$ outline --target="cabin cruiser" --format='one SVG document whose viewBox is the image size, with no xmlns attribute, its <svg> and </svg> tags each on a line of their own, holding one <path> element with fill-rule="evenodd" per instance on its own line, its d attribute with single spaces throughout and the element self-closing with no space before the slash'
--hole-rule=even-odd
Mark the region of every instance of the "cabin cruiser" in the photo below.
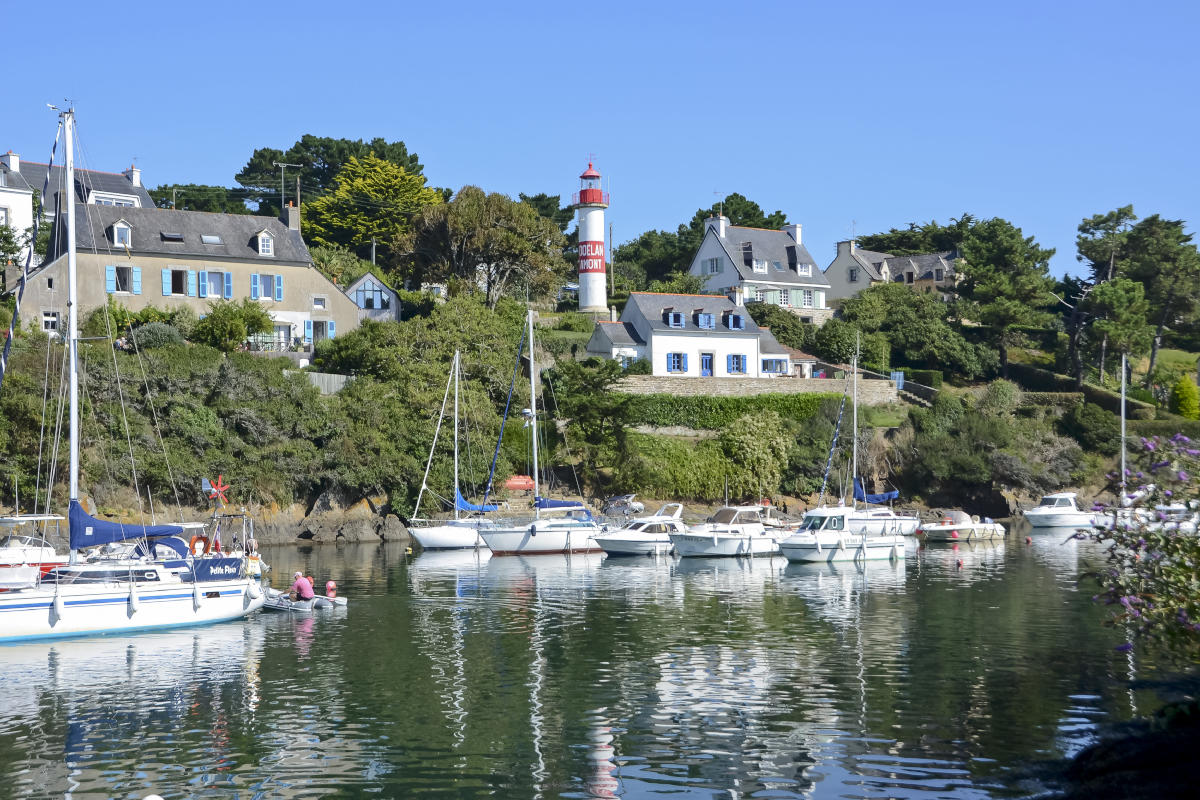
<svg viewBox="0 0 1200 800">
<path fill-rule="evenodd" d="M 773 508 L 764 505 L 724 506 L 705 522 L 691 527 L 688 531 L 668 534 L 678 556 L 685 557 L 706 557 L 771 555 L 778 554 L 782 528 L 778 526 L 778 520 L 773 518 Z"/>
<path fill-rule="evenodd" d="M 622 528 L 599 534 L 595 537 L 595 541 L 609 556 L 626 555 L 661 555 L 671 553 L 672 547 L 670 533 L 687 533 L 689 527 L 681 520 L 683 508 L 681 503 L 667 503 L 652 515 L 634 518 L 628 521 Z"/>
<path fill-rule="evenodd" d="M 1076 499 L 1078 494 L 1072 492 L 1061 492 L 1044 495 L 1036 507 L 1024 511 L 1024 516 L 1034 528 L 1051 527 L 1091 528 L 1097 523 L 1097 515 L 1079 510 Z"/>
<path fill-rule="evenodd" d="M 981 522 L 978 516 L 970 516 L 960 510 L 952 510 L 936 521 L 922 523 L 915 533 L 927 542 L 968 542 L 1003 538 L 1006 532 L 1002 525 L 986 517 Z"/>
<path fill-rule="evenodd" d="M 795 533 L 783 540 L 779 545 L 783 555 L 791 562 L 827 562 L 903 558 L 906 544 L 904 534 L 894 520 L 887 525 L 858 523 L 863 511 L 845 506 L 815 508 L 807 512 Z"/>
<path fill-rule="evenodd" d="M 18 514 L 0 517 L 0 591 L 34 585 L 42 574 L 56 566 L 67 562 L 68 556 L 57 554 L 53 547 L 48 546 L 44 538 L 30 534 L 18 534 L 17 530 L 26 525 L 46 525 L 63 521 L 63 516 L 46 514 Z"/>
</svg>

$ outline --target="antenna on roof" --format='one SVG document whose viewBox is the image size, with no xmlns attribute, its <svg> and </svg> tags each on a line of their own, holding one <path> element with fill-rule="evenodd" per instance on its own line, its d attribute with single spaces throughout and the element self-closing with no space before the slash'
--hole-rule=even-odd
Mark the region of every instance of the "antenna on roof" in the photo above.
<svg viewBox="0 0 1200 800">
<path fill-rule="evenodd" d="M 718 210 L 719 216 L 723 216 L 723 202 L 724 198 L 719 190 L 714 190 L 713 192 L 714 196 L 718 196 L 720 199 L 718 202 Z"/>
<path fill-rule="evenodd" d="M 856 237 L 856 220 L 852 219 L 851 224 L 850 239 L 853 241 Z"/>
</svg>

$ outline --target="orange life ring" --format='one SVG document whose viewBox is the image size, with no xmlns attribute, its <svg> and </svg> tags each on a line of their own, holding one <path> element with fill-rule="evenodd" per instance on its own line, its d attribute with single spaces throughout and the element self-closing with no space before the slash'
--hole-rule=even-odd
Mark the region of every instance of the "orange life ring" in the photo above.
<svg viewBox="0 0 1200 800">
<path fill-rule="evenodd" d="M 206 555 L 210 552 L 211 544 L 209 538 L 204 535 L 194 535 L 189 542 L 189 551 L 194 556 Z M 196 546 L 198 542 L 202 542 L 203 546 L 202 550 L 198 551 Z"/>
</svg>

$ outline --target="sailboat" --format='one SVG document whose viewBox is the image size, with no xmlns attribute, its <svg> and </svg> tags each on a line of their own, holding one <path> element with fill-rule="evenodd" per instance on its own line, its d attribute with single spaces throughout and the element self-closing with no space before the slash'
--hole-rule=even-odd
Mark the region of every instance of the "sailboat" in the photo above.
<svg viewBox="0 0 1200 800">
<path fill-rule="evenodd" d="M 889 507 L 873 507 L 869 505 L 893 500 L 899 494 L 893 491 L 877 495 L 866 495 L 858 475 L 857 461 L 858 353 L 852 361 L 853 399 L 853 438 L 851 464 L 853 493 L 851 505 L 821 506 L 807 511 L 797 532 L 780 542 L 780 550 L 791 562 L 826 562 L 897 558 L 903 558 L 906 535 L 914 533 L 919 521 L 917 517 L 898 515 Z M 857 507 L 860 500 L 864 502 L 864 508 Z"/>
<path fill-rule="evenodd" d="M 602 530 L 582 502 L 545 498 L 540 495 L 540 482 L 538 466 L 538 417 L 535 380 L 537 374 L 534 363 L 533 330 L 533 310 L 527 313 L 527 334 L 530 345 L 530 383 L 531 397 L 528 419 L 532 434 L 534 497 L 535 518 L 527 524 L 503 526 L 480 530 L 480 535 L 494 555 L 597 552 L 601 549 L 594 537 Z M 544 512 L 555 516 L 543 516 Z"/>
<path fill-rule="evenodd" d="M 454 355 L 438 422 L 422 482 L 414 509 L 414 517 L 408 531 L 425 550 L 444 549 L 481 548 L 486 546 L 479 534 L 479 529 L 495 527 L 495 520 L 481 516 L 462 517 L 464 511 L 476 514 L 496 511 L 499 507 L 494 504 L 471 504 L 463 497 L 459 485 L 459 409 L 461 370 L 461 353 L 456 350 Z M 432 520 L 419 518 L 422 497 L 428 488 L 427 483 L 452 384 L 454 392 L 453 469 L 454 501 L 453 520 Z"/>
<path fill-rule="evenodd" d="M 183 538 L 190 528 L 204 529 L 203 523 L 147 526 L 103 521 L 88 515 L 80 501 L 79 338 L 75 233 L 74 162 L 75 115 L 73 109 L 61 113 L 65 145 L 68 320 L 66 344 L 69 369 L 69 508 L 67 517 L 71 552 L 68 563 L 54 566 L 33 586 L 0 593 L 0 642 L 163 628 L 221 621 L 245 616 L 263 606 L 263 590 L 247 576 L 245 560 L 214 553 L 197 556 Z"/>
</svg>

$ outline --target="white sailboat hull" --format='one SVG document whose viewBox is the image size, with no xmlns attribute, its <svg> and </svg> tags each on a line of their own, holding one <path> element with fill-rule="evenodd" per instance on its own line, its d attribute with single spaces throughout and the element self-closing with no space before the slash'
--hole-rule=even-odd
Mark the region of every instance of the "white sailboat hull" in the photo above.
<svg viewBox="0 0 1200 800">
<path fill-rule="evenodd" d="M 594 537 L 601 531 L 596 525 L 549 519 L 539 519 L 521 527 L 499 528 L 479 532 L 481 536 L 493 555 L 539 554 L 587 552 L 599 552 L 601 548 Z"/>
<path fill-rule="evenodd" d="M 240 618 L 263 607 L 264 592 L 248 578 L 239 579 L 204 581 L 196 585 L 195 594 L 191 583 L 137 584 L 110 582 L 100 584 L 62 585 L 43 584 L 37 587 L 0 593 L 0 642 L 105 633 L 117 633 L 220 622 Z"/>
<path fill-rule="evenodd" d="M 671 534 L 670 538 L 677 554 L 681 557 L 728 557 L 762 555 L 771 555 L 779 553 L 779 542 L 774 536 L 766 533 L 732 532 L 707 533 L 693 529 L 689 534 Z"/>
<path fill-rule="evenodd" d="M 670 553 L 673 548 L 669 535 L 661 534 L 650 534 L 628 531 L 617 531 L 596 536 L 595 540 L 599 546 L 607 555 L 638 555 L 643 556 L 664 555 Z"/>
<path fill-rule="evenodd" d="M 871 535 L 838 531 L 819 531 L 814 533 L 808 532 L 794 534 L 780 543 L 781 552 L 790 562 L 811 563 L 826 563 L 897 558 L 904 559 L 905 540 L 902 534 Z"/>
<path fill-rule="evenodd" d="M 483 548 L 487 546 L 479 533 L 479 526 L 465 522 L 419 527 L 410 527 L 409 532 L 425 550 Z"/>
</svg>

